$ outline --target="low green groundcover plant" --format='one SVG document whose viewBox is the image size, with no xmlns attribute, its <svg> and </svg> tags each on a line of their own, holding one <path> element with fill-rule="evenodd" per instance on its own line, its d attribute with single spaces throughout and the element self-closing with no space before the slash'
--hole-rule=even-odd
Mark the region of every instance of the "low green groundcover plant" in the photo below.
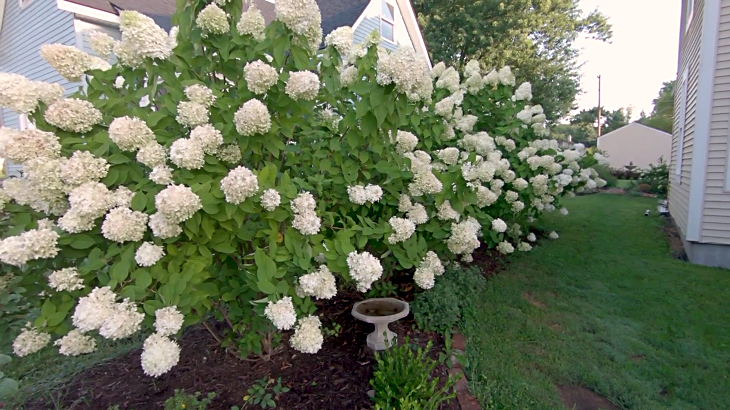
<svg viewBox="0 0 730 410">
<path fill-rule="evenodd" d="M 375 355 L 377 362 L 373 377 L 370 383 L 375 392 L 374 400 L 374 410 L 433 410 L 438 409 L 441 403 L 457 396 L 453 390 L 455 379 L 450 375 L 442 388 L 438 386 L 439 380 L 430 376 L 438 363 L 427 355 L 433 345 L 430 341 L 425 349 L 412 346 L 407 339 L 404 344 L 392 347 Z"/>
<path fill-rule="evenodd" d="M 416 285 L 429 290 L 443 270 L 442 261 L 471 260 L 473 251 L 483 244 L 504 253 L 531 250 L 528 222 L 546 212 L 561 208 L 561 197 L 604 184 L 591 167 L 604 158 L 588 155 L 581 144 L 564 151 L 548 135 L 541 106 L 531 106 L 531 84 L 517 85 L 509 67 L 486 72 L 473 60 L 462 73 L 441 63 L 432 68 L 408 46 L 391 53 L 380 48 L 377 32 L 355 46 L 351 27 L 341 27 L 327 36 L 321 49 L 321 16 L 315 0 L 279 0 L 275 4 L 277 18 L 267 26 L 259 10 L 240 1 L 179 0 L 174 29 L 167 33 L 152 20 L 134 11 L 120 12 L 121 42 L 99 32 L 89 35 L 96 56 L 59 44 L 43 45 L 40 55 L 67 80 L 86 84 L 67 98 L 61 85 L 32 81 L 15 74 L 0 73 L 0 104 L 28 116 L 35 128 L 20 131 L 0 128 L 0 155 L 23 166 L 23 177 L 4 180 L 0 204 L 9 217 L 2 221 L 0 298 L 18 294 L 2 309 L 22 309 L 5 328 L 23 327 L 12 344 L 16 356 L 28 356 L 53 343 L 61 354 L 75 356 L 94 351 L 98 337 L 121 340 L 145 328 L 155 330 L 144 342 L 141 363 L 145 374 L 156 377 L 168 372 L 179 360 L 180 350 L 175 338 L 183 328 L 212 314 L 229 328 L 217 337 L 244 355 L 269 353 L 288 330 L 292 347 L 304 353 L 317 353 L 324 339 L 312 299 L 330 299 L 343 287 L 366 292 L 377 282 L 412 270 Z"/>
</svg>

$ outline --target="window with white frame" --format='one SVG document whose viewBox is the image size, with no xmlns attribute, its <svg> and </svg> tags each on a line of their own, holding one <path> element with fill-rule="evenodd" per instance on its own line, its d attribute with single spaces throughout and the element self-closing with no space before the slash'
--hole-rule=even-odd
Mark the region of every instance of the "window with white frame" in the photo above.
<svg viewBox="0 0 730 410">
<path fill-rule="evenodd" d="M 687 92 L 688 69 L 685 69 L 681 77 L 680 92 L 679 120 L 678 129 L 677 152 L 675 167 L 675 179 L 681 184 L 682 163 L 683 157 L 683 149 L 685 133 L 685 120 L 686 114 Z"/>
<path fill-rule="evenodd" d="M 20 8 L 23 8 L 29 5 L 33 0 L 18 0 Z"/>
<path fill-rule="evenodd" d="M 395 18 L 395 9 L 394 5 L 387 0 L 381 0 L 382 3 L 381 8 L 381 17 L 380 22 L 381 30 L 380 30 L 382 38 L 386 40 L 391 42 L 395 42 L 394 34 Z"/>
<path fill-rule="evenodd" d="M 687 5 L 686 9 L 685 10 L 685 26 L 684 28 L 686 32 L 689 28 L 692 21 L 694 9 L 694 4 L 695 0 L 685 0 Z"/>
</svg>

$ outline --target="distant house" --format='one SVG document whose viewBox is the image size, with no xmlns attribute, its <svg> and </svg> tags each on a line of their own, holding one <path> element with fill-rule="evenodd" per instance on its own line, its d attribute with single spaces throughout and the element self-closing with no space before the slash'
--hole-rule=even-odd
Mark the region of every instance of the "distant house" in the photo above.
<svg viewBox="0 0 730 410">
<path fill-rule="evenodd" d="M 93 54 L 88 42 L 88 32 L 96 30 L 103 31 L 119 40 L 119 11 L 124 10 L 136 10 L 154 19 L 158 25 L 167 30 L 171 29 L 171 17 L 176 8 L 176 0 L 0 0 L 0 72 L 18 73 L 32 80 L 62 84 L 68 94 L 75 92 L 81 84 L 66 81 L 38 55 L 41 44 L 57 43 L 73 46 Z M 382 38 L 381 46 L 394 51 L 399 47 L 412 47 L 418 55 L 428 58 L 427 50 L 410 0 L 317 0 L 322 16 L 322 26 L 324 35 L 342 26 L 353 26 L 355 43 L 362 42 L 371 31 L 379 31 Z M 27 119 L 5 108 L 0 108 L 0 126 L 23 129 L 32 126 Z M 274 0 L 253 0 L 269 23 L 275 18 Z M 8 175 L 17 175 L 18 167 L 9 164 Z"/>
<path fill-rule="evenodd" d="M 661 157 L 666 161 L 670 156 L 672 136 L 665 132 L 634 122 L 606 134 L 597 139 L 597 148 L 603 152 L 607 157 L 611 168 L 621 169 L 631 164 L 639 168 L 648 168 L 650 164 L 656 165 Z"/>
<path fill-rule="evenodd" d="M 730 268 L 730 0 L 683 0 L 679 40 L 679 58 L 677 84 L 675 91 L 675 111 L 670 168 L 669 210 L 685 243 L 685 249 L 691 262 L 700 264 Z"/>
</svg>

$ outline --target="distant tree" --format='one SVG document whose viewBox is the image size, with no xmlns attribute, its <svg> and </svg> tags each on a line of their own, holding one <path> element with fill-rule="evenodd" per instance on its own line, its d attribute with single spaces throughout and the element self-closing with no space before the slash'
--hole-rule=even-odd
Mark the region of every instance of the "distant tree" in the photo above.
<svg viewBox="0 0 730 410">
<path fill-rule="evenodd" d="M 604 108 L 601 112 L 601 135 L 602 135 L 620 128 L 628 124 L 632 109 L 630 108 L 621 108 L 614 110 L 607 110 Z M 597 123 L 598 107 L 592 107 L 594 108 L 581 110 L 570 119 L 570 124 L 573 125 L 589 126 L 594 130 L 597 136 Z"/>
<path fill-rule="evenodd" d="M 659 93 L 658 97 L 653 100 L 654 107 L 650 116 L 645 116 L 638 121 L 644 125 L 645 125 L 670 133 L 672 132 L 674 117 L 674 94 L 675 80 L 669 81 L 663 83 Z"/>
<path fill-rule="evenodd" d="M 611 27 L 606 16 L 596 10 L 586 14 L 582 12 L 577 0 L 414 0 L 413 4 L 433 61 L 440 61 L 460 67 L 476 58 L 486 70 L 507 65 L 513 66 L 518 81 L 530 81 L 533 88 L 533 103 L 542 105 L 549 121 L 554 122 L 568 114 L 574 107 L 574 101 L 580 90 L 580 74 L 579 51 L 574 45 L 574 41 L 582 34 L 601 41 L 608 41 L 612 35 Z"/>
</svg>

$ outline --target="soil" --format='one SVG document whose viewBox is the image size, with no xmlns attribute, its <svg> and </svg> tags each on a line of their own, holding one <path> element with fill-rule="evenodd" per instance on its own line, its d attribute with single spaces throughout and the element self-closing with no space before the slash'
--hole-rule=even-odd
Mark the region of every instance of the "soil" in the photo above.
<svg viewBox="0 0 730 410">
<path fill-rule="evenodd" d="M 561 386 L 558 386 L 558 393 L 563 403 L 567 408 L 575 410 L 620 410 L 617 406 L 612 403 L 606 398 L 584 387 L 575 385 L 565 385 Z"/>
<path fill-rule="evenodd" d="M 119 405 L 119 409 L 156 410 L 163 408 L 165 400 L 173 395 L 176 389 L 183 389 L 187 392 L 217 393 L 208 410 L 228 410 L 234 405 L 242 407 L 243 397 L 251 386 L 264 378 L 281 379 L 282 385 L 291 389 L 275 398 L 278 409 L 316 410 L 333 409 L 370 409 L 371 405 L 367 394 L 375 363 L 373 353 L 365 347 L 365 336 L 372 331 L 373 326 L 354 319 L 350 313 L 353 303 L 363 298 L 361 294 L 341 292 L 337 297 L 321 305 L 318 310 L 325 329 L 337 322 L 342 330 L 338 336 L 326 336 L 323 347 L 318 354 L 302 354 L 292 349 L 285 339 L 269 361 L 250 359 L 242 360 L 224 350 L 203 326 L 193 326 L 186 331 L 180 341 L 182 351 L 179 364 L 168 373 L 156 379 L 143 375 L 140 363 L 140 351 L 134 351 L 79 373 L 63 390 L 63 409 L 95 409 L 104 410 L 113 405 Z M 417 332 L 411 316 L 390 325 L 391 330 L 397 333 L 399 342 L 410 337 L 411 343 L 423 346 L 432 341 L 431 357 L 436 358 L 444 348 L 444 338 L 436 333 Z M 444 382 L 447 376 L 447 366 L 439 364 L 432 375 Z M 27 404 L 27 410 L 47 409 L 50 404 L 40 400 Z M 454 399 L 440 408 L 447 410 L 459 409 L 458 401 Z"/>
<path fill-rule="evenodd" d="M 684 249 L 683 244 L 681 237 L 673 220 L 671 217 L 665 217 L 665 222 L 664 231 L 667 237 L 672 253 L 675 258 L 687 261 L 688 259 L 687 255 Z"/>
</svg>

